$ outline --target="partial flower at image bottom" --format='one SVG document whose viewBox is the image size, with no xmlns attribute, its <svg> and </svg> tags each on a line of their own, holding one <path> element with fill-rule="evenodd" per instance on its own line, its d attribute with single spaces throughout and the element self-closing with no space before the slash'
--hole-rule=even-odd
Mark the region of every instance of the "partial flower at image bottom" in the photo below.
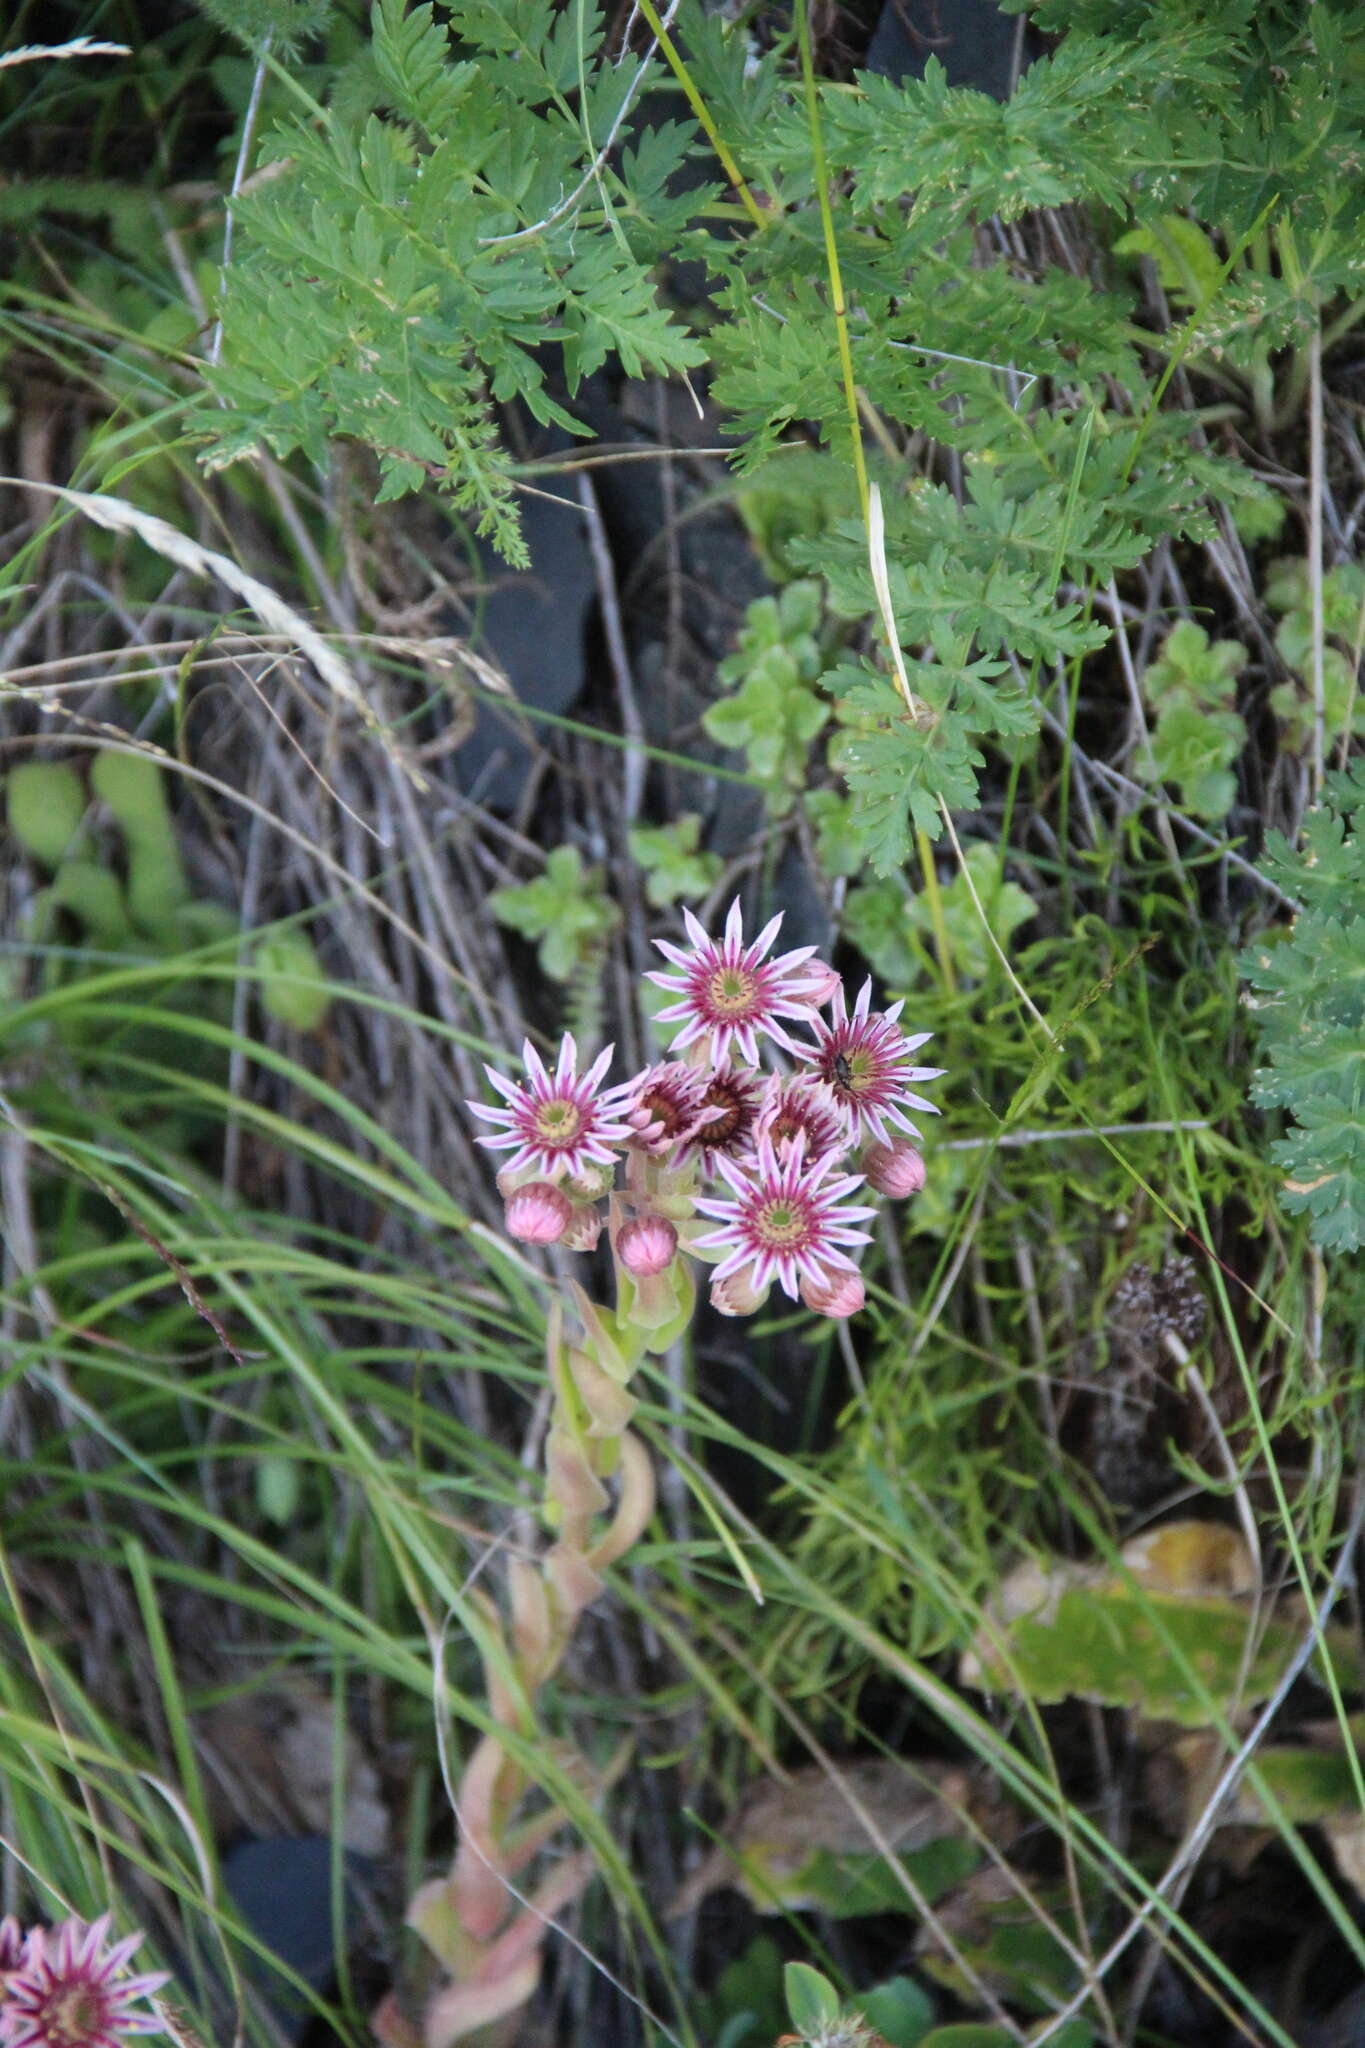
<svg viewBox="0 0 1365 2048">
<path fill-rule="evenodd" d="M 111 1915 L 106 1913 L 91 1923 L 72 1918 L 55 1928 L 35 1927 L 25 1931 L 11 1915 L 0 1924 L 0 2042 L 7 2048 L 118 2048 L 131 2037 L 164 2032 L 163 2020 L 148 2002 L 169 1980 L 165 1973 L 126 1974 L 128 1963 L 144 1938 L 138 1932 L 110 1942 Z"/>
</svg>

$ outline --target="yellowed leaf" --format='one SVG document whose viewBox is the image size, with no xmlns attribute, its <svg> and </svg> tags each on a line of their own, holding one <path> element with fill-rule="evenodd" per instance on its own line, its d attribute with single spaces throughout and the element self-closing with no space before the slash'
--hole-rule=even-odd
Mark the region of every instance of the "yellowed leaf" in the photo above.
<svg viewBox="0 0 1365 2048">
<path fill-rule="evenodd" d="M 1243 1595 L 1255 1591 L 1258 1581 L 1255 1562 L 1241 1532 L 1227 1524 L 1188 1518 L 1146 1532 L 1125 1544 L 1120 1554 L 1124 1565 L 1143 1586 L 1154 1592 L 1176 1596 Z"/>
<path fill-rule="evenodd" d="M 839 1764 L 833 1776 L 818 1765 L 796 1771 L 786 1783 L 767 1779 L 750 1791 L 726 1833 L 676 1895 L 669 1909 L 670 1918 L 692 1910 L 714 1891 L 731 1886 L 743 1890 L 761 1912 L 815 1906 L 837 1910 L 828 1893 L 840 1883 L 840 1868 L 858 1874 L 848 1882 L 865 1882 L 868 1864 L 884 1861 L 883 1846 L 902 1858 L 947 1842 L 966 1840 L 965 1814 L 983 1806 L 973 1775 L 960 1766 L 933 1759 L 912 1764 L 895 1758 L 867 1758 Z M 992 1807 L 988 1828 L 998 1841 L 1017 1826 L 1011 1811 Z M 887 1894 L 894 1904 L 905 1898 L 892 1875 Z"/>
</svg>

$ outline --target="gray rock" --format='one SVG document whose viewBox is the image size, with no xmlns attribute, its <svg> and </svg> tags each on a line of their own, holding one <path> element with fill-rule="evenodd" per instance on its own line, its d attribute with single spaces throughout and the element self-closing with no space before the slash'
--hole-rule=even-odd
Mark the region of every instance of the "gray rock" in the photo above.
<svg viewBox="0 0 1365 2048">
<path fill-rule="evenodd" d="M 1019 17 L 1006 15 L 990 0 L 886 0 L 869 45 L 864 68 L 894 80 L 923 76 L 928 57 L 935 56 L 946 69 L 949 85 L 974 88 L 1002 101 L 1008 99 L 1016 73 L 1039 53 L 1038 37 Z"/>
<path fill-rule="evenodd" d="M 325 1836 L 263 1836 L 242 1841 L 224 1855 L 222 1865 L 224 1885 L 247 1925 L 260 1941 L 321 1995 L 328 1995 L 335 1978 L 331 1893 L 332 1845 Z M 284 2029 L 298 2039 L 311 2016 L 308 2007 L 272 1969 L 246 1955 L 242 1964 L 269 2002 Z M 349 1896 L 353 1881 L 373 1866 L 370 1859 L 344 1851 Z"/>
<path fill-rule="evenodd" d="M 514 572 L 486 547 L 482 548 L 483 568 L 491 587 L 483 603 L 476 648 L 503 671 L 522 705 L 560 715 L 570 713 L 582 694 L 586 680 L 585 631 L 597 594 L 595 573 L 573 482 L 549 475 L 538 486 L 563 504 L 542 496 L 523 498 L 520 509 L 531 559 L 530 570 Z M 533 758 L 512 717 L 480 701 L 473 732 L 455 754 L 453 771 L 460 787 L 497 812 L 511 812 L 520 800 Z"/>
</svg>

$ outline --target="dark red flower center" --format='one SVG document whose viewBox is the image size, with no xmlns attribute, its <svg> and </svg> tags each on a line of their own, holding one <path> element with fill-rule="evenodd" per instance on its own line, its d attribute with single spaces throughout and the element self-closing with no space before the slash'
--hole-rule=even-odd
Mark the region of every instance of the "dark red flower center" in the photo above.
<svg viewBox="0 0 1365 2048">
<path fill-rule="evenodd" d="M 657 1123 L 661 1127 L 660 1136 L 671 1138 L 677 1136 L 687 1127 L 691 1120 L 671 1091 L 663 1087 L 657 1087 L 646 1091 L 639 1099 L 640 1106 L 645 1112 L 651 1124 Z"/>
<path fill-rule="evenodd" d="M 49 2048 L 83 2048 L 104 2031 L 107 2018 L 104 1999 L 92 1985 L 79 1983 L 56 1988 L 45 2003 L 41 2019 L 42 2032 Z"/>
<path fill-rule="evenodd" d="M 745 1137 L 754 1124 L 756 1112 L 752 1103 L 734 1082 L 718 1076 L 708 1086 L 703 1101 L 704 1109 L 719 1109 L 721 1113 L 707 1121 L 701 1128 L 700 1140 L 707 1149 L 724 1152 L 737 1148 L 738 1141 Z"/>
</svg>

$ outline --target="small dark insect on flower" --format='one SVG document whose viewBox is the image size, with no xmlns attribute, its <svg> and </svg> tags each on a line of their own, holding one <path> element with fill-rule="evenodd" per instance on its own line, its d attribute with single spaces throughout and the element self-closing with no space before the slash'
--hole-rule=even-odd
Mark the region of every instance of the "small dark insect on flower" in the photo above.
<svg viewBox="0 0 1365 2048">
<path fill-rule="evenodd" d="M 838 1052 L 833 1061 L 833 1068 L 836 1081 L 842 1087 L 847 1088 L 851 1087 L 853 1076 L 848 1060 L 844 1054 Z"/>
</svg>

